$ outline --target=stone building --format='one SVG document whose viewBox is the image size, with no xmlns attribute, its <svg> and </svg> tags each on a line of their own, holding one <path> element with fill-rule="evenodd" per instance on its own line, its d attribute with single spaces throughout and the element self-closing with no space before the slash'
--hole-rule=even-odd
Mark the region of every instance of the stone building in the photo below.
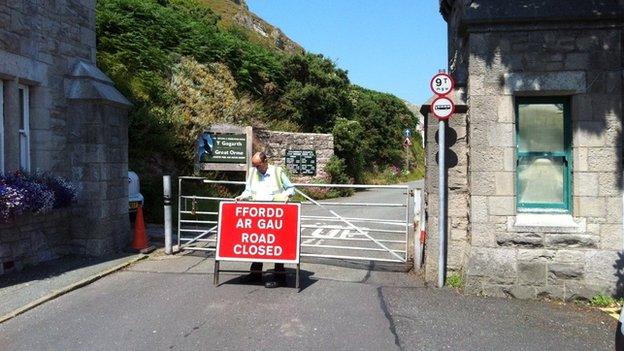
<svg viewBox="0 0 624 351">
<path fill-rule="evenodd" d="M 127 157 L 127 110 L 130 104 L 113 86 L 112 81 L 96 67 L 95 0 L 38 1 L 34 0 L 9 0 L 0 3 L 0 109 L 2 120 L 0 131 L 0 172 L 12 172 L 19 169 L 27 171 L 43 170 L 76 182 L 80 191 L 79 202 L 70 209 L 58 210 L 49 215 L 26 215 L 0 227 L 0 273 L 20 268 L 23 264 L 34 264 L 69 253 L 93 255 L 100 255 L 117 250 L 126 245 L 129 240 Z"/>
<path fill-rule="evenodd" d="M 453 97 L 459 111 L 450 120 L 451 143 L 448 161 L 448 274 L 461 274 L 468 293 L 525 298 L 548 297 L 568 299 L 589 298 L 598 293 L 623 293 L 624 271 L 622 120 L 624 44 L 624 2 L 612 0 L 534 0 L 512 1 L 477 0 L 440 0 L 440 12 L 448 24 L 448 70 L 457 82 Z M 437 281 L 438 233 L 438 183 L 436 154 L 438 146 L 434 137 L 438 127 L 437 120 L 429 114 L 427 124 L 427 155 L 426 196 L 428 215 L 425 275 L 429 281 Z"/>
</svg>

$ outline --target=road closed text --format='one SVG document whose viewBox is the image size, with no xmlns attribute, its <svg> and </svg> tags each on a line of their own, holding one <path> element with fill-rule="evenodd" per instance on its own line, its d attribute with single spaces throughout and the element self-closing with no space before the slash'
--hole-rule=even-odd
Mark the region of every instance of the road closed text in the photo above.
<svg viewBox="0 0 624 351">
<path fill-rule="evenodd" d="M 299 250 L 299 204 L 269 203 L 241 202 L 222 203 L 219 219 L 219 233 L 217 251 L 217 259 L 234 260 L 245 260 L 273 262 L 298 262 Z"/>
<path fill-rule="evenodd" d="M 242 233 L 241 238 L 241 244 L 235 244 L 233 248 L 234 253 L 238 255 L 256 255 L 277 256 L 281 255 L 283 251 L 283 247 L 273 245 L 275 242 L 275 234 L 270 234 Z"/>
</svg>

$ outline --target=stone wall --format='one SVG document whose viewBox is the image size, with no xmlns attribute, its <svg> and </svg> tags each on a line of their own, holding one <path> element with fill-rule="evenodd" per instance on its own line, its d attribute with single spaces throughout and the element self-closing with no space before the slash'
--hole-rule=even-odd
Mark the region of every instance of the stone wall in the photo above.
<svg viewBox="0 0 624 351">
<path fill-rule="evenodd" d="M 70 242 L 71 238 L 70 230 L 71 216 L 71 210 L 55 210 L 48 214 L 25 216 L 20 217 L 10 224 L 0 224 L 0 275 L 21 269 L 25 266 L 31 265 L 50 260 L 71 252 Z"/>
<path fill-rule="evenodd" d="M 550 22 L 546 8 L 540 12 L 541 20 L 528 23 L 514 20 L 513 2 L 502 6 L 496 1 L 479 1 L 479 6 L 472 6 L 465 1 L 445 1 L 445 17 L 449 23 L 449 66 L 461 77 L 462 65 L 466 65 L 468 110 L 466 117 L 468 157 L 464 160 L 468 171 L 469 211 L 468 215 L 467 252 L 457 252 L 453 247 L 452 217 L 450 223 L 449 269 L 461 272 L 465 279 L 467 292 L 495 296 L 512 296 L 522 298 L 549 297 L 566 299 L 589 298 L 597 293 L 622 293 L 624 274 L 622 211 L 622 154 L 623 46 L 624 40 L 622 16 L 610 20 L 594 18 L 602 12 L 575 13 L 575 16 L 587 16 L 584 21 Z M 515 189 L 516 153 L 514 100 L 515 96 L 567 96 L 571 99 L 572 149 L 572 212 L 568 214 L 522 214 L 517 211 Z M 430 204 L 428 229 L 429 239 L 438 224 L 431 222 L 437 212 L 436 206 Z M 449 209 L 456 208 L 453 199 L 464 194 L 463 189 L 450 187 Z M 425 264 L 435 266 L 438 258 L 428 253 Z M 471 13 L 480 11 L 487 19 Z M 428 178 L 438 170 L 430 171 L 428 162 Z M 433 279 L 427 268 L 428 281 Z M 435 128 L 430 121 L 428 128 Z"/>
<path fill-rule="evenodd" d="M 447 274 L 459 274 L 465 266 L 470 249 L 469 245 L 468 216 L 469 212 L 468 165 L 467 161 L 468 147 L 466 135 L 467 131 L 467 116 L 465 112 L 466 103 L 460 89 L 457 94 L 449 95 L 454 102 L 459 112 L 455 113 L 451 119 L 446 122 L 447 158 L 447 193 L 448 199 L 447 212 L 448 216 L 447 225 Z M 430 113 L 427 119 L 425 198 L 427 211 L 427 235 L 425 275 L 427 281 L 437 281 L 438 273 L 439 235 L 439 174 L 438 157 L 439 147 L 437 136 L 439 128 L 439 121 Z M 428 111 L 423 109 L 423 115 Z"/>
<path fill-rule="evenodd" d="M 59 229 L 53 242 L 65 241 L 75 254 L 102 255 L 122 248 L 130 239 L 127 192 L 127 124 L 126 115 L 129 102 L 113 87 L 112 83 L 96 66 L 95 0 L 40 1 L 36 0 L 11 0 L 0 3 L 0 76 L 4 89 L 4 149 L 5 171 L 9 172 L 19 168 L 19 131 L 20 109 L 18 91 L 20 85 L 26 85 L 30 92 L 30 170 L 44 170 L 76 182 L 81 192 L 78 204 L 72 209 L 72 221 L 68 224 L 54 214 L 48 219 L 37 219 L 47 227 Z M 54 234 L 49 230 L 46 235 L 50 239 Z M 17 233 L 20 224 L 14 223 Z M 18 250 L 13 257 L 21 257 Z M 22 232 L 26 238 L 32 235 Z M 24 222 L 30 219 L 17 219 Z M 32 263 L 30 258 L 25 263 Z"/>
<path fill-rule="evenodd" d="M 620 279 L 622 243 L 622 205 L 621 166 L 617 166 L 622 159 L 622 76 L 622 29 L 584 28 L 525 30 L 492 34 L 484 29 L 470 33 L 469 91 L 470 129 L 471 226 L 473 249 L 466 273 L 469 278 L 468 290 L 479 293 L 525 297 L 547 296 L 561 298 L 588 297 L 599 292 L 614 292 Z M 528 215 L 529 223 L 522 223 L 515 207 L 515 129 L 514 96 L 534 95 L 571 96 L 573 143 L 572 220 L 561 217 L 554 225 L 542 224 L 549 219 Z"/>
<path fill-rule="evenodd" d="M 270 159 L 274 164 L 284 166 L 285 160 L 286 150 L 290 149 L 305 150 L 315 150 L 317 162 L 316 169 L 316 176 L 312 177 L 308 176 L 292 177 L 295 182 L 310 182 L 311 179 L 322 179 L 327 177 L 324 167 L 334 153 L 334 142 L 333 135 L 329 134 L 307 133 L 301 133 L 279 132 L 260 129 L 254 129 L 254 151 L 265 151 Z"/>
</svg>

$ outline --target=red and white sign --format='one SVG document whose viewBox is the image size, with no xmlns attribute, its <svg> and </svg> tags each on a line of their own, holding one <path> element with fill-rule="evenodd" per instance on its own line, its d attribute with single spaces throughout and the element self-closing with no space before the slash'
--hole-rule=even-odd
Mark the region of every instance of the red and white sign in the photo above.
<svg viewBox="0 0 624 351">
<path fill-rule="evenodd" d="M 433 93 L 439 95 L 444 96 L 453 91 L 454 87 L 454 82 L 453 78 L 449 75 L 445 73 L 439 73 L 434 75 L 430 82 L 430 87 Z"/>
<path fill-rule="evenodd" d="M 453 102 L 448 98 L 443 96 L 437 98 L 431 103 L 430 108 L 433 115 L 440 120 L 445 120 L 449 119 L 451 115 L 455 112 L 455 106 Z"/>
<path fill-rule="evenodd" d="M 219 214 L 219 225 L 217 243 L 216 260 L 289 263 L 299 263 L 300 245 L 300 204 L 294 204 L 274 202 L 221 202 Z"/>
</svg>

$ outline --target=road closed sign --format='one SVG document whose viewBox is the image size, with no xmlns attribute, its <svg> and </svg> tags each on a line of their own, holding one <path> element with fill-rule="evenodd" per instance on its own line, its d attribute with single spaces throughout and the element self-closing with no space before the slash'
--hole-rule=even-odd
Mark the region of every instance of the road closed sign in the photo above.
<svg viewBox="0 0 624 351">
<path fill-rule="evenodd" d="M 431 103 L 430 108 L 433 115 L 440 120 L 445 120 L 449 119 L 451 115 L 455 112 L 455 106 L 453 102 L 447 97 L 442 96 L 437 98 Z"/>
<path fill-rule="evenodd" d="M 290 204 L 270 202 L 221 202 L 220 207 L 216 260 L 289 263 L 299 263 L 300 243 L 300 204 Z"/>
</svg>

